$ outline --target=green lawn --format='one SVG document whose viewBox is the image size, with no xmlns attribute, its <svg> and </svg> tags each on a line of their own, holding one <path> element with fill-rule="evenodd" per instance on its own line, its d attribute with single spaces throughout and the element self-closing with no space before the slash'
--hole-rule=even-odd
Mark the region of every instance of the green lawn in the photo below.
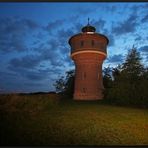
<svg viewBox="0 0 148 148">
<path fill-rule="evenodd" d="M 11 95 L 9 96 L 0 96 L 0 145 L 11 145 L 31 146 L 36 145 L 40 146 L 49 145 L 148 145 L 148 109 L 141 109 L 104 105 L 98 102 L 86 102 L 64 101 L 60 100 L 58 96 L 54 95 L 32 95 L 28 96 Z"/>
</svg>

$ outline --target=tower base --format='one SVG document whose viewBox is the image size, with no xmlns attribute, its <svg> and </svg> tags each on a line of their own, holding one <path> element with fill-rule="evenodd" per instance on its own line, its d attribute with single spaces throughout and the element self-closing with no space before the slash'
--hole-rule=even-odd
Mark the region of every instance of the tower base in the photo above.
<svg viewBox="0 0 148 148">
<path fill-rule="evenodd" d="M 102 100 L 103 98 L 103 94 L 99 93 L 101 94 L 93 95 L 88 95 L 84 94 L 86 95 L 82 94 L 74 94 L 74 95 L 73 99 L 76 100 Z"/>
</svg>

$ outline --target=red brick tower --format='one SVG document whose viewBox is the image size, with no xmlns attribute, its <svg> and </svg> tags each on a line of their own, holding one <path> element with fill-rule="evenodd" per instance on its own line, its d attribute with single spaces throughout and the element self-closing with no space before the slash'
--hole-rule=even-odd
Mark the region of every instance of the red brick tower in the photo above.
<svg viewBox="0 0 148 148">
<path fill-rule="evenodd" d="M 71 47 L 71 58 L 74 60 L 76 69 L 75 72 L 75 79 L 74 98 L 76 100 L 98 100 L 103 98 L 103 92 L 104 86 L 103 88 L 102 71 L 102 64 L 107 55 L 106 49 L 109 42 L 108 38 L 104 35 L 97 33 L 95 33 L 95 27 L 89 25 L 88 21 L 88 25 L 82 28 L 82 33 L 77 34 L 73 36 L 69 39 L 69 43 Z"/>
</svg>

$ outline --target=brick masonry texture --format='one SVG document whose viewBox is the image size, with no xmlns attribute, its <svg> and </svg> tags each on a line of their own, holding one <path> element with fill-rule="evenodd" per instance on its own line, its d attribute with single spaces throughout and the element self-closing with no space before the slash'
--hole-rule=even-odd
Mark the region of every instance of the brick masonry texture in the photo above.
<svg viewBox="0 0 148 148">
<path fill-rule="evenodd" d="M 96 33 L 88 34 L 84 32 L 73 36 L 69 39 L 69 43 L 71 47 L 71 58 L 74 60 L 75 64 L 75 76 L 74 93 L 73 98 L 74 96 L 74 100 L 98 100 L 103 99 L 103 88 L 104 90 L 102 75 L 102 66 L 103 62 L 105 59 L 107 54 L 106 49 L 108 42 L 107 38 L 103 35 Z"/>
</svg>

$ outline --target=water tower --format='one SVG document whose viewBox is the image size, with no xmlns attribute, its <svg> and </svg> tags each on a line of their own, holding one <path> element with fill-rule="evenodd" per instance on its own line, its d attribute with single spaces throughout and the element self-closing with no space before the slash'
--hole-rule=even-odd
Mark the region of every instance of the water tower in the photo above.
<svg viewBox="0 0 148 148">
<path fill-rule="evenodd" d="M 103 94 L 104 86 L 103 88 L 102 69 L 102 65 L 107 55 L 107 46 L 109 42 L 108 38 L 104 35 L 99 33 L 94 32 L 96 31 L 95 27 L 94 27 L 89 24 L 89 20 L 88 19 L 88 24 L 82 28 L 82 33 L 79 33 L 73 36 L 69 39 L 69 43 L 71 47 L 71 57 L 75 64 L 75 75 L 74 94 L 74 100 L 98 100 L 103 98 Z"/>
</svg>

